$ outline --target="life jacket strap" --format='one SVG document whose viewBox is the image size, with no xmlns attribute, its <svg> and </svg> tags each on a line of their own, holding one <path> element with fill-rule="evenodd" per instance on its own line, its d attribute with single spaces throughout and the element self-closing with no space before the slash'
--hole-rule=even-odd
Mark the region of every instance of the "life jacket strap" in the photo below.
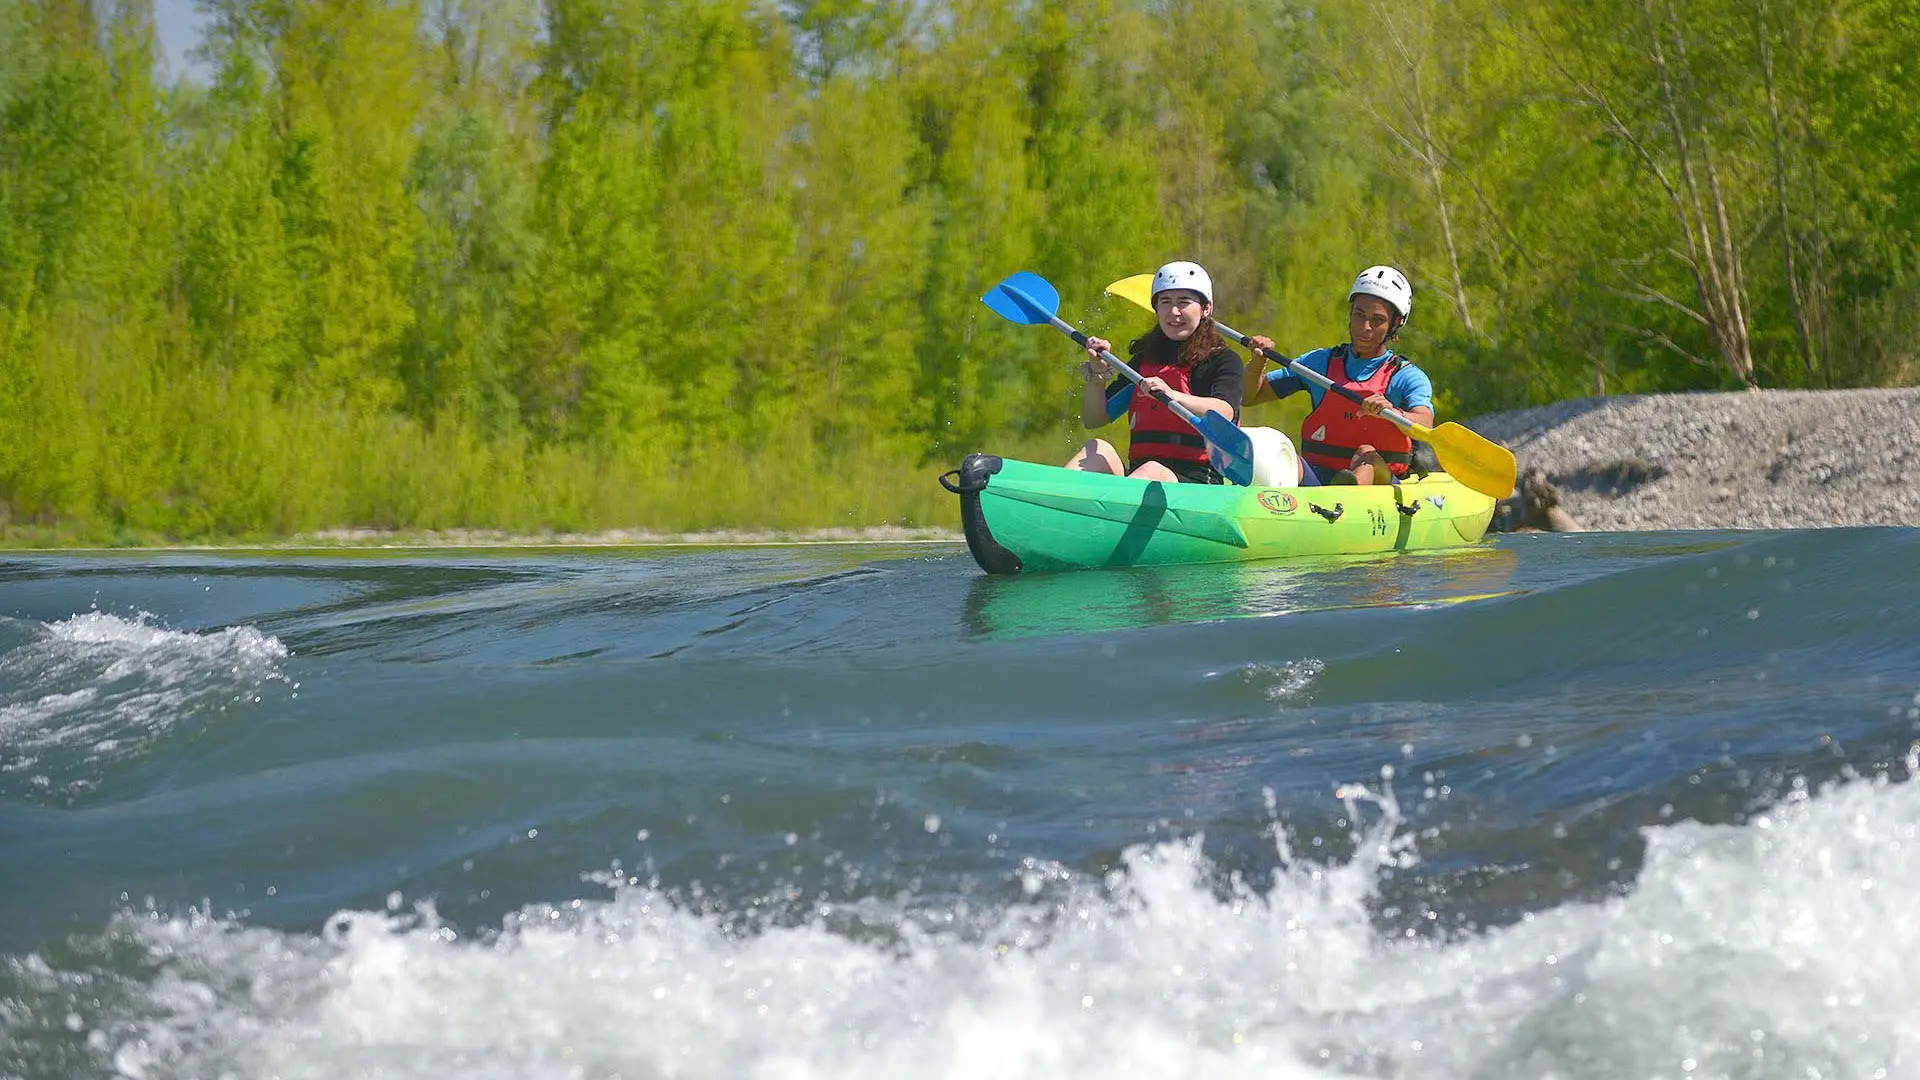
<svg viewBox="0 0 1920 1080">
<path fill-rule="evenodd" d="M 1135 445 L 1148 444 L 1172 445 L 1195 448 L 1204 448 L 1208 445 L 1205 439 L 1196 434 L 1159 431 L 1135 431 L 1130 434 L 1130 442 Z"/>
</svg>

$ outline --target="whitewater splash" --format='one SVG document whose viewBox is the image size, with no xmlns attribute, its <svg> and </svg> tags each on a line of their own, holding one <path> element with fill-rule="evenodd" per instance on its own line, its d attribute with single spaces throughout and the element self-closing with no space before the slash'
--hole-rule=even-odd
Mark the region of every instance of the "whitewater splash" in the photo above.
<svg viewBox="0 0 1920 1080">
<path fill-rule="evenodd" d="M 1743 826 L 1679 824 L 1646 830 L 1646 863 L 1631 894 L 1599 904 L 1570 903 L 1504 927 L 1452 934 L 1385 933 L 1370 915 L 1384 874 L 1413 860 L 1412 841 L 1394 804 L 1348 790 L 1350 821 L 1371 815 L 1350 861 L 1328 865 L 1290 856 L 1285 830 L 1274 829 L 1284 865 L 1266 882 L 1221 881 L 1197 839 L 1135 848 L 1101 881 L 1038 862 L 1022 871 L 1022 900 L 928 906 L 908 897 L 757 921 L 662 892 L 634 876 L 601 875 L 613 897 L 523 910 L 486 940 L 467 940 L 423 907 L 337 915 L 320 934 L 287 934 L 199 916 L 124 916 L 96 953 L 137 952 L 137 972 L 61 969 L 39 957 L 8 960 L 0 1003 L 0 1063 L 54 1054 L 123 1076 L 440 1077 L 1111 1077 L 1115 1076 L 1676 1077 L 1912 1076 L 1920 1049 L 1920 981 L 1902 955 L 1920 943 L 1911 897 L 1920 889 L 1920 787 L 1879 779 L 1850 781 L 1814 796 L 1803 787 Z"/>
<path fill-rule="evenodd" d="M 139 756 L 144 748 L 174 731 L 239 704 L 258 703 L 267 684 L 287 681 L 280 668 L 289 651 L 278 639 L 245 625 L 204 633 L 165 629 L 144 613 L 133 620 L 102 612 L 89 612 L 31 629 L 26 640 L 0 655 L 0 776 L 25 776 L 30 791 L 71 797 L 96 787 L 102 767 Z"/>
</svg>

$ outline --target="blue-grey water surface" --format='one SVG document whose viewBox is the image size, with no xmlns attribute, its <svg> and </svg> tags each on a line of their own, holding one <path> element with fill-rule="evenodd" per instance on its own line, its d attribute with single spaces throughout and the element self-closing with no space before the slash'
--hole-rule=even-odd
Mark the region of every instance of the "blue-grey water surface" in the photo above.
<svg viewBox="0 0 1920 1080">
<path fill-rule="evenodd" d="M 1445 554 L 987 578 L 951 543 L 493 552 L 19 554 L 0 561 L 0 1077 L 1861 1077 L 1920 1076 L 1920 802 L 1908 778 L 1920 725 L 1920 529 L 1524 535 Z"/>
</svg>

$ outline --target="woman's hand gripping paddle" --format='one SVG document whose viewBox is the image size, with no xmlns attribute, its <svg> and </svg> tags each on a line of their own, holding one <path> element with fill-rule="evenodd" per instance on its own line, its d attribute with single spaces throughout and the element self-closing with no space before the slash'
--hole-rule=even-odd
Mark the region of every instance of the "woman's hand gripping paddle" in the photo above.
<svg viewBox="0 0 1920 1080">
<path fill-rule="evenodd" d="M 1056 316 L 1059 298 L 1056 289 L 1042 277 L 1025 271 L 1013 274 L 981 297 L 985 304 L 1007 320 L 1024 325 L 1051 325 L 1085 347 L 1087 336 Z M 1200 416 L 1165 395 L 1154 395 L 1190 425 L 1207 441 L 1215 467 L 1233 484 L 1250 486 L 1253 475 L 1253 448 L 1249 436 L 1225 416 L 1210 411 Z M 1138 386 L 1143 376 L 1110 352 L 1102 351 L 1102 358 Z"/>
<path fill-rule="evenodd" d="M 1390 408 L 1382 415 L 1412 437 L 1431 444 L 1443 470 L 1468 487 L 1498 500 L 1510 497 L 1514 490 L 1517 469 L 1514 455 L 1504 447 L 1457 423 L 1448 422 L 1431 429 Z M 1326 376 L 1277 353 L 1253 347 L 1247 337 L 1215 319 L 1218 332 L 1264 357 L 1282 364 L 1297 375 L 1358 403 L 1365 399 L 1356 392 L 1334 384 Z M 1142 274 L 1117 281 L 1106 287 L 1105 291 L 1152 312 L 1151 275 Z"/>
</svg>

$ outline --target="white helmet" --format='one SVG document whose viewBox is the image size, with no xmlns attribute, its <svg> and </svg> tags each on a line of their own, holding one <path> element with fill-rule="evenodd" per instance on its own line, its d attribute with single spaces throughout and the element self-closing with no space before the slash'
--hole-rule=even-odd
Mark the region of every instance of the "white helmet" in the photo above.
<svg viewBox="0 0 1920 1080">
<path fill-rule="evenodd" d="M 1213 287 L 1209 274 L 1197 263 L 1185 261 L 1174 261 L 1161 266 L 1154 275 L 1152 283 L 1152 294 L 1155 298 L 1162 292 L 1175 289 L 1186 289 L 1200 294 L 1208 305 L 1213 304 Z"/>
<path fill-rule="evenodd" d="M 1413 299 L 1412 289 L 1405 276 L 1392 266 L 1375 265 L 1361 272 L 1355 280 L 1348 294 L 1349 301 L 1354 295 L 1370 295 L 1385 300 L 1405 320 L 1410 316 Z"/>
</svg>

